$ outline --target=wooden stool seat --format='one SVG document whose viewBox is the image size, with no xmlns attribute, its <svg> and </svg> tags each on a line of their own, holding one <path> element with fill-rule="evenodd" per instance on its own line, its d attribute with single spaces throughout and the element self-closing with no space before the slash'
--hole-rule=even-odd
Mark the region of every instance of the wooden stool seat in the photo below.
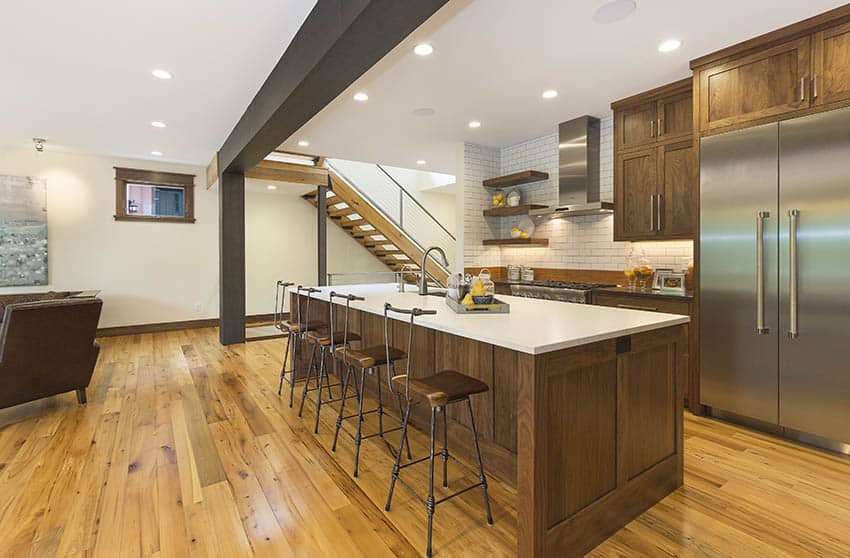
<svg viewBox="0 0 850 558">
<path fill-rule="evenodd" d="M 294 320 L 284 320 L 282 323 L 284 328 L 288 330 L 291 333 L 303 333 L 309 331 L 313 331 L 326 328 L 326 324 L 321 321 L 316 321 L 298 322 Z"/>
<path fill-rule="evenodd" d="M 360 368 L 369 368 L 383 365 L 387 363 L 387 350 L 384 345 L 380 345 L 359 349 L 347 349 L 340 347 L 335 350 L 335 357 L 345 360 L 346 364 Z M 389 360 L 392 362 L 406 358 L 407 354 L 403 351 L 393 347 L 389 347 Z"/>
<path fill-rule="evenodd" d="M 315 330 L 307 331 L 306 338 L 308 342 L 324 347 L 332 345 L 342 344 L 346 339 L 344 332 L 335 332 L 331 334 L 327 332 L 322 332 Z M 347 342 L 358 341 L 361 339 L 359 335 L 355 333 L 347 333 Z"/>
<path fill-rule="evenodd" d="M 475 394 L 487 392 L 490 388 L 487 384 L 473 377 L 451 370 L 446 370 L 424 378 L 410 378 L 409 387 L 411 396 L 418 396 L 427 400 L 432 408 L 444 406 L 449 403 L 461 400 Z M 397 391 L 403 394 L 405 386 L 405 375 L 397 375 L 391 379 Z"/>
</svg>

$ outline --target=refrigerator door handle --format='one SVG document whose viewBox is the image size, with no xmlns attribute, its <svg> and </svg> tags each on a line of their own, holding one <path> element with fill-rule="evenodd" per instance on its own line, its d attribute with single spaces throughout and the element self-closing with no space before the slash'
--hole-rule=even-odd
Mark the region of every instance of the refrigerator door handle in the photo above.
<svg viewBox="0 0 850 558">
<path fill-rule="evenodd" d="M 794 339 L 798 337 L 798 296 L 797 273 L 797 238 L 798 220 L 800 212 L 797 208 L 788 210 L 789 222 L 789 326 L 788 337 Z"/>
<path fill-rule="evenodd" d="M 761 335 L 765 335 L 769 334 L 769 328 L 765 327 L 765 304 L 764 281 L 764 222 L 771 214 L 767 211 L 758 211 L 756 218 L 756 291 L 757 305 L 756 328 L 757 334 Z"/>
</svg>

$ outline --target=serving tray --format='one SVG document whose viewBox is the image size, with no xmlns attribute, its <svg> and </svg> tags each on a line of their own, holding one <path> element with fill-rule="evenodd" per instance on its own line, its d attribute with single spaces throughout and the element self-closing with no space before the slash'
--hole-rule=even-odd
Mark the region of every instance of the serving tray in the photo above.
<svg viewBox="0 0 850 558">
<path fill-rule="evenodd" d="M 482 304 L 464 305 L 450 297 L 446 297 L 446 303 L 455 313 L 464 314 L 497 313 L 510 313 L 510 305 L 496 299 L 490 304 Z"/>
</svg>

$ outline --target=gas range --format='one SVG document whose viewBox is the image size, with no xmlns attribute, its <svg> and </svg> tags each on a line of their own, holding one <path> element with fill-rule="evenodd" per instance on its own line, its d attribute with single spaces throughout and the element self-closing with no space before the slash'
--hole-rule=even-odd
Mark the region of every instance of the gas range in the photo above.
<svg viewBox="0 0 850 558">
<path fill-rule="evenodd" d="M 587 304 L 591 302 L 592 289 L 613 286 L 604 284 L 569 282 L 555 281 L 529 281 L 511 284 L 511 294 L 515 296 Z"/>
</svg>

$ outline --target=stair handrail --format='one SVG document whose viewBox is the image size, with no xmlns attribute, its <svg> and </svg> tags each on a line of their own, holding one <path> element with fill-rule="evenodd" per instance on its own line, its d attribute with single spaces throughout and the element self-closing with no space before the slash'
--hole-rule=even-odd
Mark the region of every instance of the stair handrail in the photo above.
<svg viewBox="0 0 850 558">
<path fill-rule="evenodd" d="M 333 165 L 329 159 L 325 159 L 324 163 L 331 172 L 341 179 L 359 195 L 363 198 L 377 211 L 386 219 L 397 227 L 399 231 L 405 235 L 411 242 L 424 252 L 425 248 L 405 230 L 402 224 L 396 221 L 392 216 L 387 214 L 371 197 L 358 187 L 338 169 Z M 396 186 L 402 190 L 422 208 L 421 204 L 416 200 L 382 168 L 378 164 L 374 164 L 379 168 L 389 177 Z M 423 209 L 435 223 L 437 223 L 456 243 L 456 238 L 443 227 L 441 223 L 423 207 Z M 429 255 L 429 260 L 449 275 L 449 269 L 433 257 Z"/>
<path fill-rule="evenodd" d="M 456 237 L 428 210 L 403 186 L 380 164 L 374 164 L 403 192 L 417 205 L 427 214 L 429 218 L 437 224 L 452 240 L 457 241 Z M 399 213 L 402 220 L 402 229 L 403 227 L 403 214 Z M 404 205 L 400 204 L 400 212 Z"/>
</svg>

